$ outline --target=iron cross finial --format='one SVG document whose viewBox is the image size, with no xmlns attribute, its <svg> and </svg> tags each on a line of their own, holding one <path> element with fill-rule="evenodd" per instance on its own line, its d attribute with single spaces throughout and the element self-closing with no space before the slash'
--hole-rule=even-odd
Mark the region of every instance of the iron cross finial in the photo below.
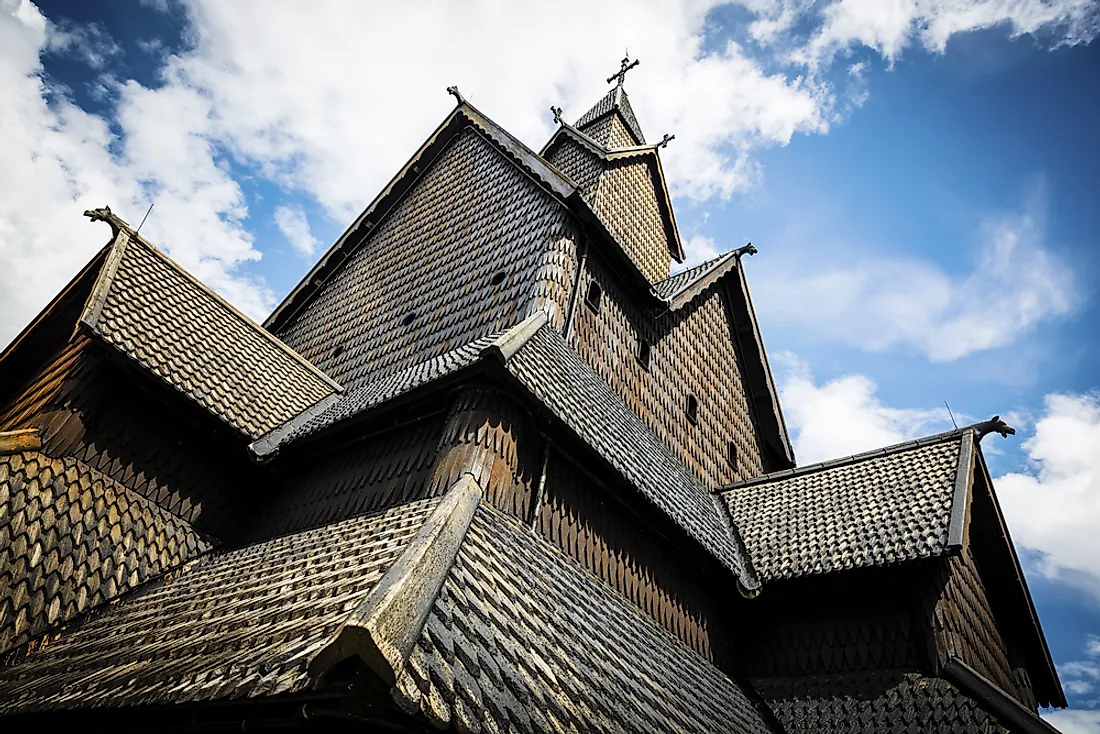
<svg viewBox="0 0 1100 734">
<path fill-rule="evenodd" d="M 622 86 L 627 72 L 639 65 L 640 61 L 636 59 L 632 62 L 630 60 L 628 54 L 621 62 L 621 67 L 618 73 L 614 74 L 607 78 L 607 83 L 611 83 L 613 80 L 617 80 L 617 86 Z"/>
<path fill-rule="evenodd" d="M 663 135 L 662 140 L 655 146 L 658 148 L 663 148 L 667 147 L 668 143 L 675 139 L 675 135 L 673 134 L 671 135 L 667 133 Z"/>
<path fill-rule="evenodd" d="M 551 106 L 550 109 L 554 116 L 554 120 L 555 124 L 560 124 L 563 122 L 562 113 L 562 108 L 559 106 Z"/>
</svg>

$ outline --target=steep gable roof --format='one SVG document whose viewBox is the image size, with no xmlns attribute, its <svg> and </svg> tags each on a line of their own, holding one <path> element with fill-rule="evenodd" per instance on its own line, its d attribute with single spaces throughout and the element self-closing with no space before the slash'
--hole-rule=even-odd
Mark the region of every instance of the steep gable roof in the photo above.
<svg viewBox="0 0 1100 734">
<path fill-rule="evenodd" d="M 618 116 L 622 121 L 632 137 L 635 145 L 644 146 L 646 142 L 639 123 L 630 103 L 628 95 L 620 84 L 612 89 L 591 108 L 578 119 L 574 127 L 580 130 L 590 127 L 609 116 Z"/>
<path fill-rule="evenodd" d="M 116 234 L 79 321 L 82 327 L 238 431 L 253 439 L 342 388 L 319 370 L 206 287 L 105 209 L 91 214 L 109 222 Z"/>
<path fill-rule="evenodd" d="M 614 214 L 605 207 L 601 209 L 599 203 L 602 190 L 604 197 L 608 196 L 608 172 L 614 167 L 625 165 L 645 165 L 653 188 L 652 195 L 660 212 L 670 254 L 679 262 L 683 261 L 685 255 L 676 223 L 675 215 L 658 151 L 658 145 L 647 145 L 643 143 L 630 147 L 611 149 L 594 139 L 578 128 L 563 122 L 543 147 L 539 155 L 548 160 L 552 158 L 556 150 L 568 140 L 579 144 L 600 162 L 600 172 L 594 183 L 585 186 L 585 194 L 591 203 L 606 221 Z"/>
</svg>

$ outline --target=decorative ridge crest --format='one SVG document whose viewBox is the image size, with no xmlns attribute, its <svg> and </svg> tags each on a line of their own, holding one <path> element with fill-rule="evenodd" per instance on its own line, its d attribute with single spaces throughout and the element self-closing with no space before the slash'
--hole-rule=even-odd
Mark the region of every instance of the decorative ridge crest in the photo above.
<svg viewBox="0 0 1100 734">
<path fill-rule="evenodd" d="M 309 662 L 309 674 L 317 680 L 340 661 L 357 656 L 390 685 L 394 685 L 404 666 L 456 558 L 482 497 L 482 488 L 468 472 L 452 485 L 399 558 L 339 628 L 329 642 Z"/>
</svg>

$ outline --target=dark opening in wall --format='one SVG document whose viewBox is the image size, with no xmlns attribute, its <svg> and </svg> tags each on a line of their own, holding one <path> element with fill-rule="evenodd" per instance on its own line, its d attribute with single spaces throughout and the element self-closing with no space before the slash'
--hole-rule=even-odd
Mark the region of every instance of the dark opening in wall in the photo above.
<svg viewBox="0 0 1100 734">
<path fill-rule="evenodd" d="M 490 282 L 492 286 L 497 286 L 501 284 L 505 279 L 506 275 L 504 271 L 499 271 L 493 275 Z"/>
<path fill-rule="evenodd" d="M 738 449 L 736 443 L 730 440 L 728 447 L 728 453 L 727 458 L 730 465 L 732 467 L 736 470 L 738 462 Z"/>
<path fill-rule="evenodd" d="M 697 424 L 698 402 L 694 395 L 690 395 L 687 397 L 686 408 L 686 414 L 689 421 L 693 424 Z"/>
<path fill-rule="evenodd" d="M 585 302 L 588 307 L 598 314 L 600 310 L 602 295 L 602 289 L 598 283 L 593 280 L 589 285 L 585 298 Z"/>
<path fill-rule="evenodd" d="M 637 360 L 643 368 L 649 370 L 651 346 L 646 340 L 639 340 L 636 356 Z"/>
<path fill-rule="evenodd" d="M 345 348 L 344 344 L 337 344 L 332 348 L 331 353 L 331 357 L 337 357 L 341 356 L 344 352 Z"/>
<path fill-rule="evenodd" d="M 417 317 L 417 312 L 411 312 L 406 315 L 402 321 L 402 326 L 407 327 L 411 326 L 415 321 Z"/>
</svg>

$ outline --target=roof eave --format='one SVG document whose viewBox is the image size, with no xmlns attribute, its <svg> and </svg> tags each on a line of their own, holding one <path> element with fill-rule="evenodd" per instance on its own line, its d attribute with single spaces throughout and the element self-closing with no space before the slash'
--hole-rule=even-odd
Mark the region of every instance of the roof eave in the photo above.
<svg viewBox="0 0 1100 734">
<path fill-rule="evenodd" d="M 1065 708 L 1068 704 L 1049 647 L 1041 626 L 1039 619 L 1016 549 L 1000 506 L 989 470 L 980 447 L 980 443 L 975 437 L 974 444 L 974 472 L 981 470 L 984 482 L 989 490 L 989 494 L 1001 534 L 1011 558 L 1016 583 L 1026 602 L 1029 622 L 1046 668 L 1045 672 L 1053 695 L 1046 697 L 1054 706 Z"/>
</svg>

